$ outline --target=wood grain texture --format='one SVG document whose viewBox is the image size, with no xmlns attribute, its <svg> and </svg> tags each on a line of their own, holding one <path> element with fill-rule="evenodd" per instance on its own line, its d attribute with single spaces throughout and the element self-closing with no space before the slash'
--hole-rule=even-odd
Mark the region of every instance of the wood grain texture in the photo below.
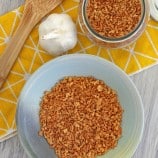
<svg viewBox="0 0 158 158">
<path fill-rule="evenodd" d="M 4 14 L 5 13 L 18 7 L 25 2 L 23 1 L 25 0 L 0 0 L 0 15 Z"/>
<path fill-rule="evenodd" d="M 24 8 L 23 15 L 21 19 L 20 23 L 17 29 L 11 38 L 5 50 L 0 59 L 0 88 L 2 88 L 3 84 L 6 80 L 7 77 L 17 58 L 20 53 L 21 48 L 22 48 L 25 42 L 25 41 L 32 30 L 37 23 L 51 11 L 59 5 L 62 1 L 63 0 L 53 0 L 53 3 L 52 0 L 33 0 L 35 1 L 30 0 L 26 0 L 25 6 Z"/>
<path fill-rule="evenodd" d="M 141 142 L 137 150 L 132 158 L 158 158 L 158 106 L 158 65 L 155 66 L 140 73 L 135 75 L 131 76 L 131 78 L 135 84 L 142 98 L 144 104 L 145 116 L 145 128 L 143 137 Z M 15 137 L 8 140 L 2 143 L 0 143 L 0 158 L 28 158 L 26 154 L 22 148 L 16 135 Z M 23 1 L 24 0 L 0 0 L 0 14 L 5 13 L 3 12 L 8 11 L 20 5 Z"/>
</svg>

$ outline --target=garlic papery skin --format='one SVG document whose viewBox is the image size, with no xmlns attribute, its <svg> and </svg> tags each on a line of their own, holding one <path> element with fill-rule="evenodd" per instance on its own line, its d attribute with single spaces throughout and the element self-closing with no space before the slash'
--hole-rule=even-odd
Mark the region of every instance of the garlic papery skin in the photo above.
<svg viewBox="0 0 158 158">
<path fill-rule="evenodd" d="M 67 14 L 50 14 L 39 26 L 39 43 L 42 48 L 50 54 L 55 56 L 60 55 L 69 50 L 75 47 L 75 46 L 77 42 L 77 33 L 76 26 L 69 15 Z"/>
</svg>

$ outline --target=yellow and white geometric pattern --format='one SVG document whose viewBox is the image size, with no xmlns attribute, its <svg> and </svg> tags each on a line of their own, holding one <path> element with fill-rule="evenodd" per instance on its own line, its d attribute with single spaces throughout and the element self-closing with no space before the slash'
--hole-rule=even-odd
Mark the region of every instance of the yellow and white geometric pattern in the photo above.
<svg viewBox="0 0 158 158">
<path fill-rule="evenodd" d="M 63 12 L 69 14 L 76 23 L 78 31 L 78 42 L 75 48 L 65 53 L 82 53 L 93 54 L 97 56 L 100 56 L 116 64 L 128 74 L 133 74 L 143 70 L 153 65 L 157 64 L 158 60 L 158 24 L 152 20 L 150 20 L 146 29 L 142 36 L 134 43 L 126 48 L 120 49 L 110 50 L 112 49 L 106 49 L 102 47 L 95 46 L 84 34 L 80 29 L 78 22 L 78 3 L 73 0 L 65 0 L 61 5 L 52 12 L 60 13 Z M 3 89 L 0 90 L 0 142 L 14 135 L 16 132 L 15 116 L 17 104 L 18 97 L 23 86 L 32 73 L 36 70 L 42 65 L 53 58 L 52 56 L 48 55 L 45 51 L 40 48 L 38 41 L 38 26 L 36 26 L 28 38 L 8 78 L 4 85 Z M 2 54 L 9 40 L 13 34 L 21 18 L 23 8 L 21 7 L 7 14 L 0 17 L 0 55 Z"/>
</svg>

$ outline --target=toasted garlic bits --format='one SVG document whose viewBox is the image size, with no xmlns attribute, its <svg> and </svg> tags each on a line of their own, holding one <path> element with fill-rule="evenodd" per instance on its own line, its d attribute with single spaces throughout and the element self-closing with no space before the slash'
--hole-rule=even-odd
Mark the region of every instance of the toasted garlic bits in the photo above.
<svg viewBox="0 0 158 158">
<path fill-rule="evenodd" d="M 141 0 L 94 0 L 88 0 L 87 9 L 86 7 L 87 15 L 89 23 L 94 30 L 99 34 L 105 37 L 116 38 L 124 36 L 128 34 L 137 26 L 140 21 L 142 9 L 141 6 Z"/>
<path fill-rule="evenodd" d="M 105 154 L 109 150 L 117 146 L 118 141 L 121 136 L 122 132 L 121 126 L 123 109 L 122 109 L 117 96 L 116 92 L 109 87 L 102 81 L 96 79 L 92 77 L 78 77 L 73 76 L 71 77 L 66 77 L 59 82 L 49 91 L 45 92 L 40 105 L 40 120 L 41 128 L 39 134 L 45 137 L 50 146 L 54 149 L 56 153 L 59 158 L 94 158 L 99 155 Z"/>
</svg>

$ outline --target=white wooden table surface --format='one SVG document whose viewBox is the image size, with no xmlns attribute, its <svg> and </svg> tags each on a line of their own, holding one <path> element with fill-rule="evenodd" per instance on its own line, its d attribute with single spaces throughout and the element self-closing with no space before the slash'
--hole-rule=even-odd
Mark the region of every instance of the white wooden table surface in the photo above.
<svg viewBox="0 0 158 158">
<path fill-rule="evenodd" d="M 144 104 L 145 116 L 145 129 L 144 133 L 143 138 L 137 150 L 132 158 L 158 158 L 158 65 L 155 66 L 140 73 L 135 75 L 131 76 L 131 78 L 136 85 L 139 91 L 142 98 Z M 0 144 L 0 158 L 28 158 L 28 157 L 24 151 L 20 144 L 17 136 L 14 137 L 1 143 Z M 24 0 L 0 0 L 0 14 L 2 14 L 22 4 Z"/>
</svg>

